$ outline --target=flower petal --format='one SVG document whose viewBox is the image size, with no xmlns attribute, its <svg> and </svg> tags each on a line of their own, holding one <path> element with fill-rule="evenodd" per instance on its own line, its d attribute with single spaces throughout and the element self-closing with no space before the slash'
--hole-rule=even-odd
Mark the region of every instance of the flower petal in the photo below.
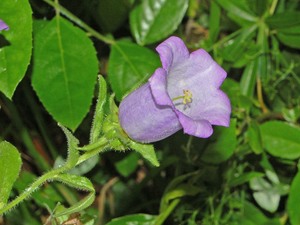
<svg viewBox="0 0 300 225">
<path fill-rule="evenodd" d="M 140 142 L 145 143 L 153 142 L 161 140 L 173 134 L 182 128 L 176 114 L 172 108 L 168 106 L 161 106 L 155 103 L 153 96 L 151 92 L 150 83 L 145 84 L 124 98 L 121 103 L 119 107 L 119 117 L 120 123 L 122 127 L 129 137 L 136 141 Z"/>
<path fill-rule="evenodd" d="M 0 19 L 0 31 L 3 30 L 9 30 L 9 28 L 7 24 L 3 21 Z"/>
<path fill-rule="evenodd" d="M 170 68 L 175 66 L 179 64 L 181 62 L 185 60 L 189 57 L 189 52 L 183 41 L 179 38 L 174 36 L 172 36 L 166 40 L 159 45 L 158 45 L 156 49 L 160 56 L 161 61 L 164 69 L 169 72 Z"/>
<path fill-rule="evenodd" d="M 214 61 L 206 51 L 202 50 L 197 50 L 190 55 L 189 59 L 184 62 L 179 70 L 173 71 L 168 77 L 168 93 L 171 99 L 173 99 L 181 95 L 183 90 L 189 90 L 192 94 L 192 102 L 186 106 L 181 102 L 175 102 L 175 108 L 194 120 L 206 120 L 214 125 L 228 126 L 230 121 L 231 106 L 228 97 L 219 88 L 226 76 L 226 72 Z"/>
<path fill-rule="evenodd" d="M 170 98 L 167 92 L 167 73 L 164 69 L 160 68 L 158 68 L 150 78 L 149 81 L 150 86 L 152 94 L 154 98 L 156 103 L 159 105 L 166 105 L 173 106 L 172 100 Z"/>
<path fill-rule="evenodd" d="M 180 122 L 183 128 L 184 133 L 198 137 L 202 138 L 206 138 L 212 135 L 213 131 L 212 126 L 207 120 L 194 120 L 189 117 L 178 111 L 177 114 Z"/>
</svg>

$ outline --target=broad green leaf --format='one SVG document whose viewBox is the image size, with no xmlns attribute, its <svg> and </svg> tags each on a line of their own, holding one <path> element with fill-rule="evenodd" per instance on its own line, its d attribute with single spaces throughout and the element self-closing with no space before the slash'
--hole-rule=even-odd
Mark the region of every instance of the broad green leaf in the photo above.
<svg viewBox="0 0 300 225">
<path fill-rule="evenodd" d="M 115 163 L 115 167 L 116 169 L 122 176 L 127 177 L 131 175 L 136 169 L 138 167 L 138 163 L 139 157 L 137 153 L 135 152 L 131 152 L 130 154 L 125 157 Z"/>
<path fill-rule="evenodd" d="M 260 127 L 262 138 L 264 148 L 272 155 L 278 157 L 289 159 L 296 159 L 300 157 L 300 144 L 299 140 L 300 134 L 300 128 L 291 125 L 283 122 L 277 121 L 270 121 L 261 125 Z"/>
<path fill-rule="evenodd" d="M 18 84 L 24 76 L 30 61 L 32 49 L 32 12 L 28 0 L 1 0 L 0 7 L 0 18 L 7 23 L 9 27 L 9 31 L 2 31 L 1 34 L 8 43 L 9 44 L 3 46 L 0 39 L 0 91 L 4 93 L 8 98 L 12 98 L 14 92 Z M 1 40 L 3 38 L 0 36 Z"/>
<path fill-rule="evenodd" d="M 150 76 L 160 65 L 160 61 L 158 56 L 154 52 L 147 48 L 139 46 L 130 42 L 121 40 L 113 44 L 110 55 L 109 60 L 108 75 L 112 88 L 115 93 L 118 100 L 121 100 L 123 96 L 131 90 L 137 87 Z"/>
<path fill-rule="evenodd" d="M 131 31 L 136 40 L 138 44 L 143 45 L 153 43 L 167 37 L 169 35 L 174 31 L 175 31 L 182 20 L 188 7 L 188 0 L 143 0 L 130 14 L 130 25 Z"/>
<path fill-rule="evenodd" d="M 6 205 L 8 199 L 13 185 L 17 178 L 18 178 L 22 163 L 20 154 L 16 148 L 11 144 L 8 142 L 4 141 L 0 143 L 0 175 L 1 173 L 0 180 L 0 209 L 5 205 Z"/>
<path fill-rule="evenodd" d="M 212 142 L 206 147 L 202 156 L 201 159 L 202 160 L 206 162 L 213 163 L 220 163 L 229 159 L 234 152 L 235 148 L 236 148 L 237 140 L 235 132 L 236 128 L 236 120 L 231 120 L 230 125 L 230 127 L 215 127 L 213 136 L 210 138 Z"/>
<path fill-rule="evenodd" d="M 153 145 L 137 143 L 138 142 L 131 141 L 131 144 L 130 142 L 129 147 L 139 153 L 147 160 L 153 165 L 157 167 L 159 166 L 159 162 L 158 162 L 157 158 Z"/>
<path fill-rule="evenodd" d="M 73 130 L 77 128 L 88 111 L 92 100 L 94 87 L 98 70 L 98 64 L 95 50 L 91 41 L 83 31 L 76 27 L 66 20 L 60 17 L 56 17 L 35 34 L 34 49 L 34 62 L 32 78 L 32 84 L 39 98 L 49 113 L 61 124 Z"/>
<path fill-rule="evenodd" d="M 143 225 L 154 225 L 155 220 L 157 216 L 146 214 L 134 214 L 132 215 L 128 215 L 126 216 L 113 219 L 108 223 L 106 225 Z"/>
<path fill-rule="evenodd" d="M 287 211 L 290 218 L 291 225 L 299 225 L 300 223 L 300 209 L 299 205 L 300 199 L 300 172 L 298 172 L 296 176 L 295 176 L 291 185 L 290 193 L 288 198 L 287 205 Z"/>
</svg>

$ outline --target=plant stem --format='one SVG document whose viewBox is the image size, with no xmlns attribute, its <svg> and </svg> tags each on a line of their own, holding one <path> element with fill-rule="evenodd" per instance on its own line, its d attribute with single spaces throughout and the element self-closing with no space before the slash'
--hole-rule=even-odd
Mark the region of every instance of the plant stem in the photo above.
<svg viewBox="0 0 300 225">
<path fill-rule="evenodd" d="M 62 168 L 55 169 L 50 171 L 46 173 L 41 176 L 35 181 L 20 195 L 16 198 L 0 209 L 0 215 L 16 206 L 19 203 L 24 200 L 28 197 L 35 191 L 44 183 L 48 180 L 52 180 L 55 179 L 55 175 L 64 172 L 65 168 L 66 169 L 68 168 L 60 167 Z"/>
<path fill-rule="evenodd" d="M 179 197 L 178 199 L 173 200 L 171 203 L 163 213 L 158 216 L 155 222 L 155 225 L 159 225 L 163 224 L 166 219 L 167 219 L 170 214 L 176 207 L 180 202 L 180 201 Z"/>
<path fill-rule="evenodd" d="M 257 78 L 257 94 L 259 103 L 261 108 L 263 112 L 264 113 L 268 113 L 269 111 L 264 102 L 263 97 L 262 90 L 262 86 L 260 78 Z"/>
<path fill-rule="evenodd" d="M 273 0 L 272 5 L 271 3 L 270 12 L 269 10 L 270 15 L 273 15 L 275 11 L 276 7 L 278 3 L 278 0 Z"/>
<path fill-rule="evenodd" d="M 54 169 L 46 173 L 41 176 L 35 181 L 22 193 L 17 197 L 2 208 L 0 210 L 0 215 L 16 206 L 18 204 L 22 201 L 29 197 L 32 193 L 38 189 L 41 185 L 47 181 L 54 181 L 58 175 L 67 171 L 70 169 L 67 163 L 64 166 Z M 76 164 L 77 165 L 87 160 L 100 152 L 103 152 L 107 147 L 108 143 L 104 137 L 100 142 L 102 145 L 98 144 L 96 148 L 83 154 L 78 160 Z"/>
<path fill-rule="evenodd" d="M 93 36 L 101 41 L 102 41 L 107 44 L 113 44 L 115 43 L 113 39 L 103 35 L 98 32 L 85 23 L 80 19 L 73 14 L 65 8 L 59 4 L 56 3 L 50 0 L 44 0 L 44 2 L 45 2 L 53 7 L 62 14 L 64 15 L 73 22 L 82 28 L 87 31 Z"/>
</svg>

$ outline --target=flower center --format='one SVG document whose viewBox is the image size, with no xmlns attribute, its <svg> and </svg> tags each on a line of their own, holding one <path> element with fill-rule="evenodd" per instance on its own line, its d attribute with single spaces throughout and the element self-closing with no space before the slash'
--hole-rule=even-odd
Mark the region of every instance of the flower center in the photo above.
<svg viewBox="0 0 300 225">
<path fill-rule="evenodd" d="M 177 100 L 182 99 L 182 103 L 185 105 L 186 105 L 192 102 L 192 92 L 189 90 L 183 90 L 183 95 L 181 96 L 176 97 L 172 99 L 172 101 L 176 101 Z"/>
</svg>

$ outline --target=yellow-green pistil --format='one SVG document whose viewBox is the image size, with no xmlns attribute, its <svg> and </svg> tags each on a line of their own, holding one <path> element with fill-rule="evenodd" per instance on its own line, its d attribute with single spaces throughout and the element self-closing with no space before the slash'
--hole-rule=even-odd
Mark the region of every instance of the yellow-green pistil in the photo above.
<svg viewBox="0 0 300 225">
<path fill-rule="evenodd" d="M 192 102 L 192 94 L 190 90 L 183 90 L 183 95 L 181 96 L 176 97 L 172 99 L 172 101 L 179 100 L 179 99 L 183 99 L 182 103 L 185 105 L 186 105 Z"/>
</svg>

